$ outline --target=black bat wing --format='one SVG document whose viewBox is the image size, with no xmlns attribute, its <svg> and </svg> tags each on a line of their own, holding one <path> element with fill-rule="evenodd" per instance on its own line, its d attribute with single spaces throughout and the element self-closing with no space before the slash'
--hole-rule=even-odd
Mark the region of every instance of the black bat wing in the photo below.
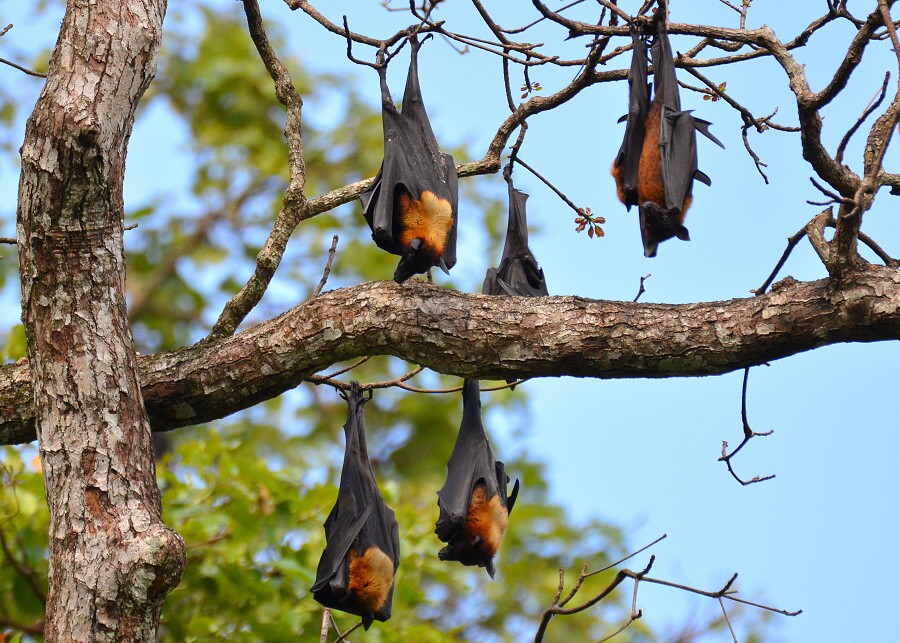
<svg viewBox="0 0 900 643">
<path fill-rule="evenodd" d="M 618 173 L 618 186 L 621 192 L 620 197 L 629 209 L 633 205 L 638 205 L 638 181 L 639 165 L 646 132 L 645 125 L 650 107 L 650 93 L 647 78 L 647 51 L 645 42 L 636 29 L 632 28 L 631 33 L 633 48 L 632 59 L 628 74 L 629 94 L 629 105 L 628 114 L 619 121 L 626 120 L 626 129 L 624 139 L 614 162 L 614 173 Z"/>
<path fill-rule="evenodd" d="M 430 191 L 436 196 L 451 203 L 454 223 L 452 235 L 452 259 L 455 264 L 455 223 L 457 219 L 458 200 L 457 179 L 452 157 L 441 153 L 425 110 L 418 78 L 418 52 L 421 45 L 415 37 L 410 37 L 411 59 L 401 110 L 396 110 L 386 80 L 386 67 L 378 68 L 381 84 L 384 139 L 384 161 L 371 187 L 360 195 L 364 216 L 373 234 L 373 238 L 379 247 L 394 254 L 403 254 L 399 239 L 400 223 L 395 217 L 395 201 L 404 189 L 413 199 L 420 200 L 423 191 Z M 451 181 L 448 165 L 453 168 Z M 452 265 L 444 256 L 448 268 Z"/>
<path fill-rule="evenodd" d="M 528 245 L 528 233 L 526 211 L 526 203 L 528 195 L 514 188 L 510 175 L 508 179 L 509 187 L 509 216 L 506 240 L 503 254 L 497 274 L 497 282 L 504 294 L 531 297 L 549 295 L 544 275 Z"/>
<path fill-rule="evenodd" d="M 473 490 L 479 482 L 485 484 L 485 497 L 490 498 L 498 494 L 503 506 L 509 511 L 510 507 L 506 493 L 507 484 L 509 480 L 502 462 L 496 461 L 482 423 L 479 380 L 465 380 L 463 386 L 463 416 L 458 437 L 447 466 L 448 474 L 444 485 L 438 493 L 438 501 L 440 513 L 435 532 L 443 542 L 449 542 L 465 524 Z M 513 502 L 518 491 L 517 481 L 512 498 Z"/>
<path fill-rule="evenodd" d="M 394 512 L 386 506 L 377 486 L 367 452 L 363 409 L 366 399 L 355 381 L 348 396 L 348 418 L 345 425 L 346 445 L 337 501 L 325 522 L 326 546 L 318 565 L 316 581 L 311 590 L 316 600 L 326 606 L 362 616 L 366 630 L 374 618 L 383 622 L 390 618 L 393 589 L 393 577 L 399 565 L 399 531 Z M 391 584 L 383 604 L 377 609 L 368 611 L 361 608 L 349 590 L 349 556 L 352 549 L 361 557 L 373 546 L 388 558 L 392 564 Z"/>
<path fill-rule="evenodd" d="M 491 497 L 499 493 L 494 456 L 483 426 L 481 415 L 481 406 L 478 380 L 465 380 L 463 386 L 463 416 L 458 436 L 447 466 L 448 474 L 444 485 L 438 493 L 438 502 L 440 513 L 435 532 L 443 542 L 449 542 L 465 524 L 473 489 L 480 480 L 485 483 L 485 497 Z"/>
<path fill-rule="evenodd" d="M 690 112 L 681 110 L 679 91 L 675 74 L 674 60 L 664 21 L 660 21 L 656 38 L 651 49 L 654 70 L 655 92 L 663 93 L 663 101 L 660 128 L 661 169 L 667 207 L 670 213 L 676 214 L 681 212 L 685 199 L 691 195 L 693 181 L 696 177 L 708 185 L 710 179 L 698 170 L 696 132 L 700 132 L 722 147 L 722 143 L 709 132 L 709 123 L 693 117 Z M 683 239 L 687 229 L 675 235 Z"/>
</svg>

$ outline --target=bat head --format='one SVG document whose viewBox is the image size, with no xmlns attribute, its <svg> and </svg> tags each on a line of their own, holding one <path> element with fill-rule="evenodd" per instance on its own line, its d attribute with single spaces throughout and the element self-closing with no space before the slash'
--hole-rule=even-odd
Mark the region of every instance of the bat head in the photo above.
<svg viewBox="0 0 900 643">
<path fill-rule="evenodd" d="M 671 238 L 676 237 L 684 241 L 690 241 L 688 229 L 680 222 L 683 221 L 684 209 L 676 209 L 670 211 L 660 207 L 655 202 L 647 202 L 640 207 L 640 215 L 641 233 L 645 256 L 649 258 L 656 256 L 658 244 Z"/>
<path fill-rule="evenodd" d="M 429 190 L 423 190 L 418 200 L 414 198 L 403 185 L 397 185 L 397 217 L 400 228 L 399 240 L 402 248 L 401 259 L 393 277 L 397 283 L 401 283 L 414 274 L 423 273 L 433 266 L 438 266 L 447 273 L 448 267 L 443 261 L 444 250 L 454 223 L 452 206 L 449 201 L 437 196 Z"/>
<path fill-rule="evenodd" d="M 404 250 L 393 277 L 396 283 L 402 283 L 409 278 L 416 274 L 423 273 L 436 264 L 434 253 L 424 245 L 422 239 L 417 237 L 412 239 L 408 246 Z"/>
<path fill-rule="evenodd" d="M 493 558 L 499 549 L 508 525 L 508 512 L 505 500 L 499 494 L 486 498 L 486 485 L 483 479 L 476 484 L 472 493 L 465 524 L 446 546 L 439 551 L 438 555 L 441 560 L 460 561 L 463 565 L 485 567 L 492 579 L 495 573 Z"/>
</svg>

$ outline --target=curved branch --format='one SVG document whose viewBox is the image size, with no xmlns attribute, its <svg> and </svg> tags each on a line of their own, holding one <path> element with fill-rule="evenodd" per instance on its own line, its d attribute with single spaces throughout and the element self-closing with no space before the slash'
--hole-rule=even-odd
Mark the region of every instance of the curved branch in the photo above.
<svg viewBox="0 0 900 643">
<path fill-rule="evenodd" d="M 575 297 L 517 298 L 463 294 L 416 281 L 399 286 L 391 282 L 370 283 L 327 292 L 281 315 L 231 337 L 139 360 L 143 396 L 155 431 L 165 430 L 217 419 L 276 396 L 331 364 L 365 355 L 390 354 L 447 374 L 484 379 L 506 379 L 563 375 L 604 378 L 666 377 L 715 375 L 784 357 L 832 343 L 900 339 L 900 270 L 871 265 L 852 274 L 837 287 L 833 281 L 783 282 L 764 296 L 720 302 L 672 305 L 598 301 Z M 0 367 L 0 445 L 33 440 L 34 420 L 27 364 Z"/>
</svg>

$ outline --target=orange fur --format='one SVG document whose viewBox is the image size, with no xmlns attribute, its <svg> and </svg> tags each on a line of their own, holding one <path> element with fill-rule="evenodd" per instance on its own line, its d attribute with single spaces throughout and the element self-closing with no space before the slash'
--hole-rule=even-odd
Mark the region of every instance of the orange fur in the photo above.
<svg viewBox="0 0 900 643">
<path fill-rule="evenodd" d="M 665 194 L 661 169 L 661 157 L 659 145 L 660 137 L 661 95 L 657 95 L 652 104 L 645 125 L 645 135 L 639 164 L 638 181 L 638 202 L 642 205 L 648 201 L 652 201 L 661 207 L 665 207 Z"/>
<path fill-rule="evenodd" d="M 614 163 L 611 169 L 611 173 L 615 181 L 617 190 L 617 195 L 621 203 L 625 203 L 626 198 L 622 186 L 624 170 L 622 166 L 617 165 Z"/>
<path fill-rule="evenodd" d="M 368 548 L 362 556 L 358 555 L 355 548 L 351 548 L 348 556 L 349 564 L 348 591 L 354 595 L 356 605 L 362 613 L 375 613 L 385 604 L 394 580 L 394 571 L 393 563 L 389 557 L 377 547 L 373 546 Z"/>
<path fill-rule="evenodd" d="M 638 181 L 638 201 L 640 205 L 651 201 L 664 208 L 666 204 L 665 193 L 661 168 L 661 155 L 659 146 L 662 99 L 662 95 L 658 94 L 652 103 L 645 125 L 646 131 L 639 164 Z M 688 194 L 683 203 L 678 218 L 678 223 L 683 224 L 686 213 L 692 202 L 692 197 Z M 619 198 L 622 199 L 621 189 Z"/>
<path fill-rule="evenodd" d="M 467 537 L 466 547 L 480 550 L 487 563 L 498 551 L 508 525 L 508 512 L 501 502 L 498 494 L 489 499 L 485 499 L 485 485 L 479 484 L 475 488 L 472 494 L 464 530 Z"/>
<path fill-rule="evenodd" d="M 398 201 L 399 217 L 401 226 L 400 241 L 404 247 L 408 247 L 414 238 L 422 239 L 422 245 L 436 259 L 443 255 L 448 236 L 453 225 L 452 206 L 447 200 L 439 198 L 433 193 L 427 190 L 422 192 L 420 200 L 416 200 L 406 191 L 400 192 Z"/>
</svg>

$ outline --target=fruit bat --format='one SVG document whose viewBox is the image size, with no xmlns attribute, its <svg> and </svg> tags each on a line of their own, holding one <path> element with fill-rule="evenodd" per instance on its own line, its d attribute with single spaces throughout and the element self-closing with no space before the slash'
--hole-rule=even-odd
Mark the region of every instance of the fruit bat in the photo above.
<svg viewBox="0 0 900 643">
<path fill-rule="evenodd" d="M 344 426 L 346 444 L 337 500 L 323 526 L 326 534 L 326 546 L 319 562 L 315 584 L 311 588 L 314 598 L 324 606 L 361 616 L 365 630 L 374 620 L 385 621 L 390 618 L 394 579 L 399 563 L 399 531 L 394 512 L 386 506 L 377 486 L 367 452 L 363 409 L 366 399 L 357 382 L 352 382 L 349 395 L 344 396 L 348 403 L 348 419 Z"/>
<path fill-rule="evenodd" d="M 499 548 L 508 524 L 508 517 L 514 505 L 519 489 L 519 480 L 515 482 L 511 495 L 507 497 L 506 492 L 509 480 L 503 463 L 495 460 L 482 423 L 479 380 L 465 380 L 463 387 L 463 416 L 460 430 L 447 467 L 448 473 L 445 484 L 438 493 L 439 517 L 435 531 L 441 541 L 448 543 L 438 553 L 440 560 L 454 560 L 466 565 L 484 566 L 492 579 L 496 573 L 493 559 Z"/>
<path fill-rule="evenodd" d="M 546 296 L 548 292 L 543 273 L 528 245 L 528 233 L 526 215 L 526 203 L 528 195 L 514 188 L 511 173 L 511 167 L 509 164 L 504 171 L 504 179 L 508 182 L 509 200 L 508 224 L 504 248 L 498 268 L 489 268 L 483 284 L 482 293 L 487 295 Z"/>
<path fill-rule="evenodd" d="M 692 186 L 694 178 L 707 185 L 711 184 L 709 177 L 697 168 L 696 131 L 723 147 L 720 141 L 709 132 L 709 122 L 693 117 L 690 111 L 681 110 L 673 57 L 664 21 L 660 19 L 651 49 L 654 78 L 653 99 L 651 103 L 647 75 L 646 42 L 632 25 L 633 56 L 629 74 L 629 110 L 625 117 L 627 133 L 611 170 L 617 185 L 618 198 L 629 208 L 638 204 L 644 254 L 648 257 L 656 256 L 658 244 L 673 237 L 689 241 L 688 229 L 682 224 L 692 200 Z"/>
<path fill-rule="evenodd" d="M 420 44 L 414 35 L 410 37 L 411 59 L 401 110 L 396 110 L 386 80 L 386 65 L 383 61 L 383 54 L 379 54 L 384 140 L 384 160 L 372 186 L 360 195 L 364 215 L 377 246 L 401 257 L 394 275 L 394 281 L 401 283 L 416 273 L 422 273 L 436 265 L 446 272 L 456 263 L 458 189 L 456 168 L 451 156 L 440 151 L 424 107 L 418 79 L 417 60 Z"/>
</svg>

